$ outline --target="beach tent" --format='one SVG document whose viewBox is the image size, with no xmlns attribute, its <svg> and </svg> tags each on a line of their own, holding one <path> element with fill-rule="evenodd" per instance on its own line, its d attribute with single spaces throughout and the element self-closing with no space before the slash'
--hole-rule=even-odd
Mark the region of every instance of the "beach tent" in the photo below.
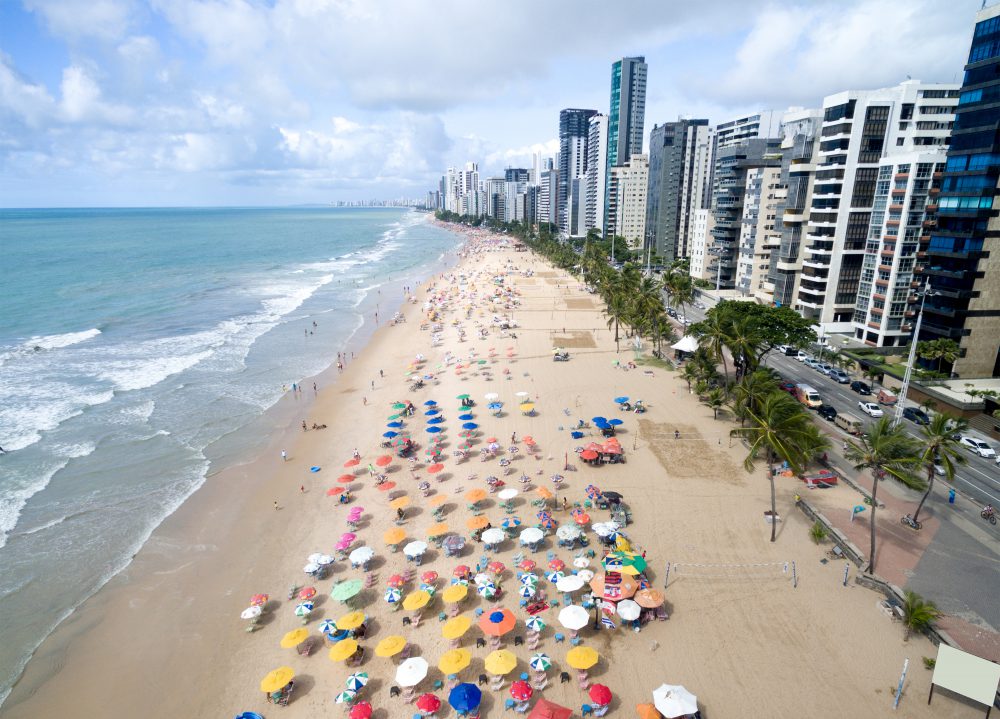
<svg viewBox="0 0 1000 719">
<path fill-rule="evenodd" d="M 673 350 L 689 353 L 694 353 L 698 348 L 698 342 L 693 336 L 687 335 L 683 337 L 676 343 L 671 346 Z"/>
</svg>

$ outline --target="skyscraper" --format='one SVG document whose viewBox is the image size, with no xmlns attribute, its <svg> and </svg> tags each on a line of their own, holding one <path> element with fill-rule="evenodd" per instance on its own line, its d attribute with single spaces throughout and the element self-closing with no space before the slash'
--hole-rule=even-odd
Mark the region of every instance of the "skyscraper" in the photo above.
<svg viewBox="0 0 1000 719">
<path fill-rule="evenodd" d="M 588 142 L 588 157 L 585 216 L 585 230 L 596 229 L 603 232 L 605 219 L 604 212 L 606 194 L 607 176 L 606 156 L 608 143 L 608 117 L 602 114 L 598 114 L 590 118 Z"/>
<path fill-rule="evenodd" d="M 613 63 L 612 70 L 609 114 L 608 119 L 608 142 L 605 177 L 610 178 L 611 168 L 629 162 L 631 157 L 642 153 L 643 147 L 647 67 L 643 56 L 637 57 L 626 57 Z M 610 195 L 606 195 L 604 200 L 605 228 L 610 224 L 609 209 Z"/>
<path fill-rule="evenodd" d="M 613 167 L 608 180 L 609 194 L 613 201 L 609 204 L 607 231 L 609 235 L 623 237 L 630 249 L 641 248 L 645 233 L 646 205 L 648 182 L 648 156 L 636 153 L 627 163 Z"/>
<path fill-rule="evenodd" d="M 579 192 L 580 185 L 586 186 L 585 177 L 587 166 L 587 146 L 590 118 L 597 114 L 597 110 L 569 108 L 560 111 L 559 137 L 560 149 L 559 158 L 558 189 L 556 211 L 560 233 L 566 236 L 579 233 L 581 228 L 577 219 L 582 216 L 585 197 L 581 198 Z"/>
</svg>

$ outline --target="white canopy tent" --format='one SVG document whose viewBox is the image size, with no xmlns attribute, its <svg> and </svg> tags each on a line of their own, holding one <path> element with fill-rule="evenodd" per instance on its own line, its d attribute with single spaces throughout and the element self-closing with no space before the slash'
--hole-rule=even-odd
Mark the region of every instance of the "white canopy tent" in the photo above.
<svg viewBox="0 0 1000 719">
<path fill-rule="evenodd" d="M 928 699 L 929 705 L 936 685 L 988 706 L 986 717 L 989 717 L 1000 682 L 1000 665 L 944 644 L 940 644 L 938 651 Z"/>
<path fill-rule="evenodd" d="M 692 336 L 686 335 L 670 347 L 675 350 L 690 353 L 692 353 L 698 349 L 698 341 Z"/>
</svg>

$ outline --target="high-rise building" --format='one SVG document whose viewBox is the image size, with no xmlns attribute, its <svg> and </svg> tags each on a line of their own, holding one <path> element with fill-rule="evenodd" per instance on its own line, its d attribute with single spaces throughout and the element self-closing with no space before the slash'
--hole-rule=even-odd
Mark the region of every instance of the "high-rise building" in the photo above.
<svg viewBox="0 0 1000 719">
<path fill-rule="evenodd" d="M 522 183 L 524 185 L 528 184 L 530 180 L 530 170 L 525 168 L 505 168 L 505 181 L 510 182 Z"/>
<path fill-rule="evenodd" d="M 887 209 L 875 204 L 876 189 L 879 178 L 882 162 L 900 154 L 946 148 L 957 97 L 953 97 L 954 85 L 921 83 L 910 79 L 895 87 L 868 91 L 846 91 L 825 97 L 823 105 L 824 114 L 811 195 L 809 199 L 807 233 L 802 256 L 802 269 L 795 307 L 806 317 L 821 325 L 825 332 L 857 334 L 853 319 L 871 225 Z M 882 238 L 884 251 L 916 250 L 924 207 L 894 208 L 889 209 L 899 233 Z"/>
<path fill-rule="evenodd" d="M 605 219 L 604 214 L 606 197 L 607 171 L 606 157 L 608 145 L 608 116 L 601 114 L 590 117 L 588 139 L 588 157 L 586 179 L 585 230 L 596 229 L 603 233 Z"/>
<path fill-rule="evenodd" d="M 504 177 L 492 177 L 486 179 L 483 183 L 485 198 L 485 214 L 494 219 L 504 222 L 507 214 L 506 201 L 506 185 Z"/>
<path fill-rule="evenodd" d="M 558 173 L 551 158 L 547 158 L 543 163 L 540 174 L 538 198 L 536 212 L 536 223 L 545 224 L 557 225 L 557 212 Z"/>
<path fill-rule="evenodd" d="M 644 57 L 626 57 L 613 63 L 612 70 L 609 119 L 608 124 L 608 145 L 607 164 L 609 168 L 628 162 L 633 155 L 641 154 L 643 148 L 647 66 Z"/>
<path fill-rule="evenodd" d="M 709 249 L 713 241 L 711 231 L 714 225 L 713 215 L 710 209 L 695 209 L 692 214 L 691 229 L 689 243 L 689 273 L 692 278 L 699 279 L 715 279 L 708 274 L 708 263 L 712 256 Z"/>
<path fill-rule="evenodd" d="M 565 236 L 578 234 L 583 225 L 578 219 L 584 215 L 579 189 L 581 182 L 585 185 L 585 176 L 587 168 L 587 145 L 590 118 L 597 114 L 597 110 L 569 108 L 560 111 L 559 138 L 560 147 L 556 212 L 560 233 Z"/>
<path fill-rule="evenodd" d="M 960 344 L 961 355 L 952 368 L 960 377 L 1000 377 L 1000 223 L 995 202 L 1000 174 L 1000 103 L 1000 5 L 993 5 L 978 12 L 955 117 L 950 149 L 943 174 L 936 228 L 931 222 L 920 238 L 920 251 L 926 258 L 920 260 L 918 276 L 932 287 L 935 294 L 925 300 L 920 340 L 951 338 Z M 926 112 L 913 118 L 919 122 L 946 122 L 947 113 Z M 942 100 L 929 108 L 946 106 Z"/>
<path fill-rule="evenodd" d="M 691 224 L 694 210 L 710 208 L 712 164 L 714 153 L 713 132 L 706 119 L 680 120 L 653 126 L 650 135 L 649 170 L 645 247 L 668 263 L 689 255 Z"/>
<path fill-rule="evenodd" d="M 761 137 L 777 137 L 781 118 L 783 113 L 779 111 L 768 110 L 741 117 L 719 124 L 715 127 L 716 147 L 721 148 L 738 145 L 749 139 Z"/>
<path fill-rule="evenodd" d="M 736 288 L 742 291 L 745 296 L 752 296 L 769 305 L 773 300 L 773 285 L 768 277 L 772 252 L 780 247 L 780 234 L 774 230 L 778 204 L 784 202 L 786 189 L 781 180 L 781 165 L 775 164 L 747 169 L 743 213 L 740 230 L 736 268 Z"/>
<path fill-rule="evenodd" d="M 609 234 L 624 238 L 630 249 L 641 248 L 645 234 L 646 208 L 648 180 L 648 156 L 641 154 L 636 154 L 631 157 L 627 164 L 612 167 L 608 191 L 613 199 L 613 211 L 609 208 L 609 222 L 614 218 L 608 229 Z"/>
</svg>

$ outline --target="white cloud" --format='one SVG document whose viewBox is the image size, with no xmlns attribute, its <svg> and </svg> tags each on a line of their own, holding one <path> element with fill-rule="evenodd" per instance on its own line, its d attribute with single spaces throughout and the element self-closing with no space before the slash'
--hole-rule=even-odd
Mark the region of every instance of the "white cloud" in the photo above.
<svg viewBox="0 0 1000 719">
<path fill-rule="evenodd" d="M 10 120 L 25 124 L 30 128 L 36 128 L 45 122 L 52 114 L 55 102 L 44 86 L 32 83 L 18 74 L 7 57 L 0 53 L 0 118 L 5 117 Z"/>
<path fill-rule="evenodd" d="M 559 142 L 557 138 L 553 138 L 543 143 L 535 143 L 524 146 L 495 151 L 485 155 L 484 164 L 489 167 L 529 166 L 535 154 L 539 154 L 543 157 L 551 157 L 558 153 L 559 147 Z"/>
<path fill-rule="evenodd" d="M 71 122 L 91 122 L 117 124 L 125 124 L 131 121 L 134 116 L 132 109 L 125 106 L 103 101 L 101 90 L 96 81 L 82 67 L 74 65 L 64 69 L 61 86 L 62 96 L 60 107 L 64 118 Z"/>
<path fill-rule="evenodd" d="M 28 10 L 38 13 L 44 20 L 50 32 L 57 36 L 76 40 L 89 37 L 107 40 L 111 40 L 121 37 L 126 31 L 130 23 L 133 8 L 131 0 L 23 0 L 25 6 Z"/>
</svg>

